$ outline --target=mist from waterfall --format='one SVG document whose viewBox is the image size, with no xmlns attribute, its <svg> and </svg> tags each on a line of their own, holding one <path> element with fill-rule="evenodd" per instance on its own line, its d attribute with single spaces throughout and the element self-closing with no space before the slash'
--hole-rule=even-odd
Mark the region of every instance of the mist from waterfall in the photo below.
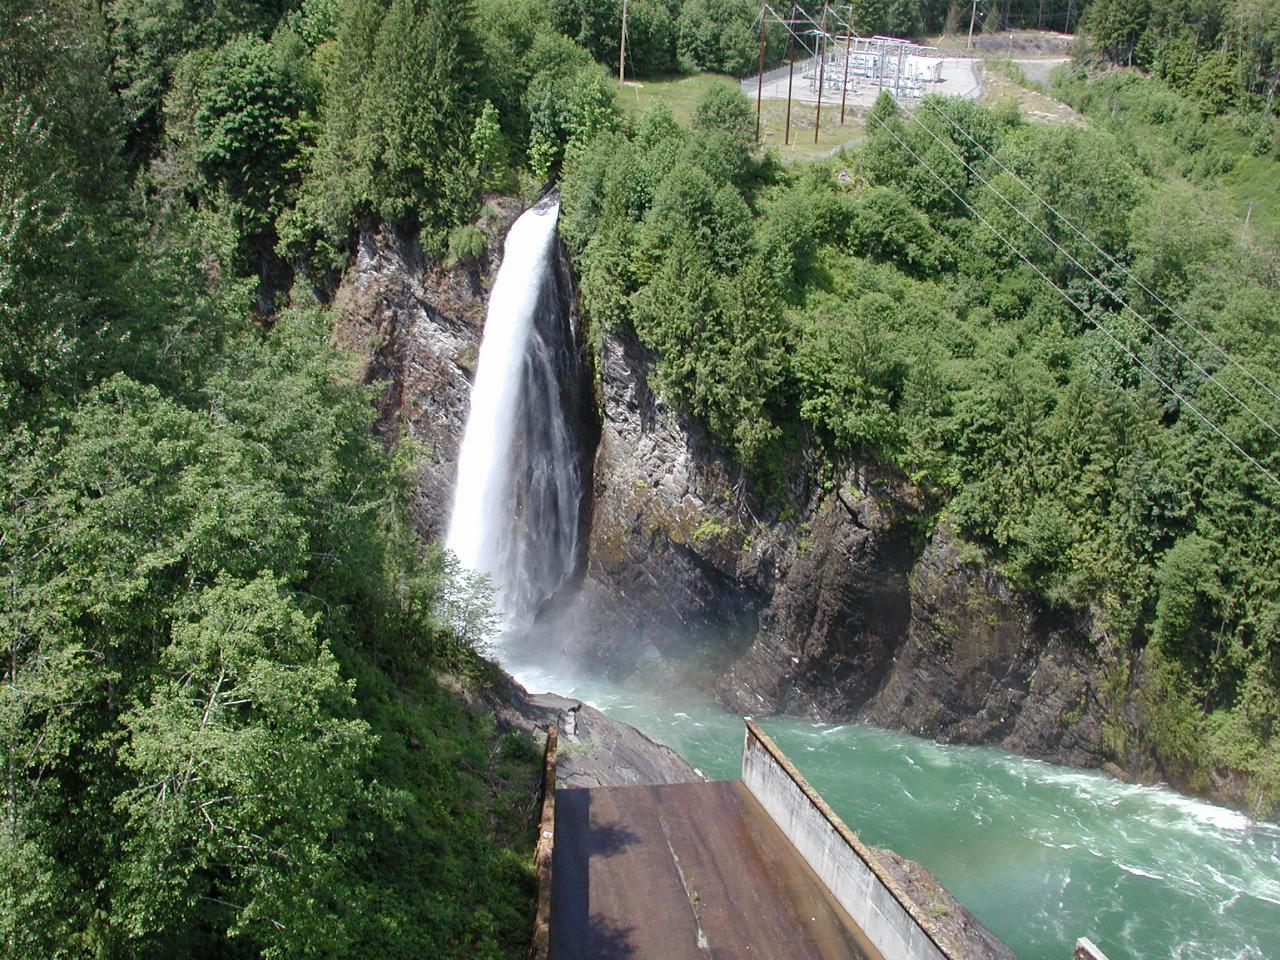
<svg viewBox="0 0 1280 960">
<path fill-rule="evenodd" d="M 559 200 L 550 196 L 524 213 L 512 226 L 506 238 L 502 263 L 492 288 L 458 466 L 457 480 L 446 544 L 464 567 L 490 576 L 497 605 L 508 627 L 530 623 L 543 603 L 556 594 L 575 571 L 583 489 L 580 457 L 566 412 L 568 392 L 573 388 L 573 334 L 564 300 L 556 284 L 555 239 Z"/>
</svg>

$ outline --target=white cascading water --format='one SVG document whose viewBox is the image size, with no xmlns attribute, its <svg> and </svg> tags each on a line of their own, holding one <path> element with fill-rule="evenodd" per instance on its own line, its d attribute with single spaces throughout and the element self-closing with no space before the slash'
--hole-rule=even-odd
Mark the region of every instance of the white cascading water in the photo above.
<svg viewBox="0 0 1280 960">
<path fill-rule="evenodd" d="M 464 567 L 491 577 L 497 605 L 509 627 L 530 622 L 543 602 L 554 595 L 574 571 L 577 550 L 581 485 L 579 461 L 565 415 L 565 356 L 573 356 L 563 341 L 568 330 L 554 278 L 554 241 L 559 209 L 558 199 L 548 197 L 524 213 L 512 226 L 505 241 L 503 261 L 492 289 L 460 455 L 455 493 L 446 544 Z"/>
</svg>

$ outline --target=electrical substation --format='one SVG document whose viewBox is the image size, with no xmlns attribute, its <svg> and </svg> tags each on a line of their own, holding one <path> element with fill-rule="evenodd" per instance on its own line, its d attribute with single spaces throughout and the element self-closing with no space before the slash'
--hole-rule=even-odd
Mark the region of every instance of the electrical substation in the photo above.
<svg viewBox="0 0 1280 960">
<path fill-rule="evenodd" d="M 849 107 L 867 108 L 884 92 L 905 105 L 932 93 L 974 99 L 982 92 L 977 59 L 947 54 L 936 48 L 889 36 L 860 36 L 851 25 L 852 9 L 848 4 L 825 4 L 820 11 L 811 12 L 796 3 L 780 9 L 763 3 L 756 25 L 759 35 L 760 55 L 758 73 L 741 81 L 743 93 L 760 104 L 762 100 L 787 100 L 788 106 L 787 141 L 790 137 L 790 105 L 794 101 L 817 105 L 817 125 L 821 127 L 823 106 L 839 107 L 841 124 Z M 766 39 L 778 30 L 786 37 L 785 63 L 768 71 L 764 70 Z"/>
</svg>

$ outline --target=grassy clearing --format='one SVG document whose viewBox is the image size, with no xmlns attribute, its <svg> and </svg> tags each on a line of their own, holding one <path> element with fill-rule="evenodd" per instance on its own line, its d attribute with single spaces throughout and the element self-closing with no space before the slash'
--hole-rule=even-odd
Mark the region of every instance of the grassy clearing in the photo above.
<svg viewBox="0 0 1280 960">
<path fill-rule="evenodd" d="M 1267 157 L 1249 156 L 1241 159 L 1227 179 L 1228 188 L 1240 207 L 1237 213 L 1244 217 L 1252 204 L 1252 213 L 1248 217 L 1249 229 L 1265 233 L 1280 230 L 1280 164 Z"/>
<path fill-rule="evenodd" d="M 980 67 L 983 88 L 980 101 L 992 107 L 1010 101 L 1015 103 L 1020 114 L 1027 120 L 1034 123 L 1069 123 L 1084 127 L 1085 121 L 1079 113 L 1066 104 L 1047 94 L 1041 86 L 1028 80 L 1024 70 L 1017 62 L 1001 58 L 985 60 Z"/>
<path fill-rule="evenodd" d="M 842 150 L 855 147 L 865 140 L 865 109 L 847 108 L 844 126 L 840 125 L 840 102 L 823 105 L 821 130 L 815 144 L 814 133 L 817 122 L 816 104 L 792 101 L 790 142 L 786 144 L 786 101 L 765 99 L 761 109 L 761 139 L 766 148 L 775 150 L 784 162 L 801 162 L 827 158 Z M 737 86 L 739 82 L 731 77 L 709 73 L 685 77 L 629 82 L 618 94 L 619 107 L 628 115 L 637 115 L 654 102 L 665 102 L 678 122 L 688 126 L 699 99 L 716 83 L 726 83 Z"/>
</svg>

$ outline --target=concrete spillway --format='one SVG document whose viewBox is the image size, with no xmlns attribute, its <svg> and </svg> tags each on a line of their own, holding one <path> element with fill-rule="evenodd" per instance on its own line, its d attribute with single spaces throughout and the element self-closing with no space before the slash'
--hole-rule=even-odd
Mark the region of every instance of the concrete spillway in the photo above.
<svg viewBox="0 0 1280 960">
<path fill-rule="evenodd" d="M 553 802 L 544 811 L 542 837 L 554 841 L 539 863 L 551 870 L 539 878 L 551 891 L 540 910 L 539 930 L 550 930 L 546 942 L 535 936 L 535 958 L 545 942 L 552 960 L 704 960 L 708 957 L 845 960 L 956 960 L 960 954 L 797 772 L 768 737 L 748 721 L 741 781 L 555 790 Z M 552 746 L 548 782 L 555 783 Z"/>
<path fill-rule="evenodd" d="M 560 790 L 557 799 L 551 954 L 557 960 L 618 957 L 705 960 L 709 956 L 843 960 L 882 960 L 880 956 L 741 781 L 712 783 Z"/>
</svg>

